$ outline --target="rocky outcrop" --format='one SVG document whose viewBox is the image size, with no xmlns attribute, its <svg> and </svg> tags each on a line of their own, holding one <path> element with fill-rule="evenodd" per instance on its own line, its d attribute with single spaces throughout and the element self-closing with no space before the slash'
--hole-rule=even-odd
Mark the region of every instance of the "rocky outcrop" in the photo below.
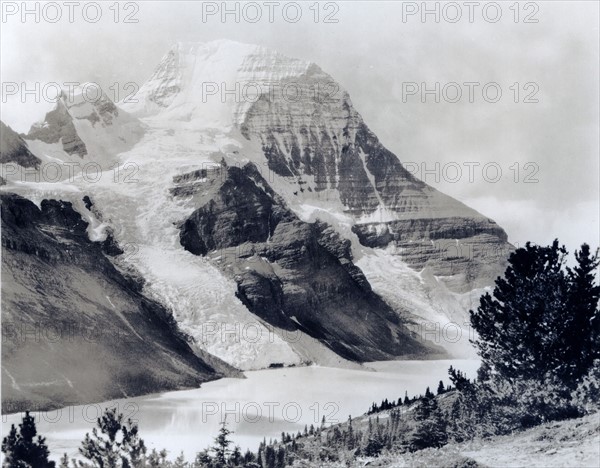
<svg viewBox="0 0 600 468">
<path fill-rule="evenodd" d="M 273 234 L 277 225 L 284 220 L 290 221 L 295 217 L 281 206 L 282 200 L 273 192 L 251 164 L 241 169 L 235 167 L 223 170 L 227 171 L 227 177 L 219 187 L 214 197 L 205 205 L 199 208 L 182 226 L 181 239 L 182 243 L 188 250 L 197 255 L 205 255 L 210 251 L 239 245 L 245 242 L 264 242 Z M 261 186 L 256 184 L 260 179 Z"/>
<path fill-rule="evenodd" d="M 339 198 L 348 213 L 358 216 L 374 212 L 381 203 L 376 188 L 370 179 L 374 176 L 367 171 L 371 168 L 381 169 L 377 175 L 383 176 L 392 171 L 398 176 L 409 177 L 410 182 L 416 182 L 400 165 L 397 160 L 384 153 L 379 154 L 381 161 L 365 160 L 367 142 L 363 136 L 366 129 L 359 114 L 353 108 L 348 94 L 335 86 L 336 92 L 335 96 L 315 95 L 315 90 L 326 85 L 333 86 L 335 82 L 314 65 L 308 67 L 307 72 L 294 79 L 283 80 L 277 89 L 286 89 L 286 84 L 297 86 L 302 100 L 292 103 L 283 91 L 261 96 L 259 100 L 248 107 L 240 124 L 241 133 L 248 139 L 254 138 L 260 141 L 270 169 L 280 176 L 296 179 L 300 191 L 319 192 L 332 189 L 339 193 Z M 375 182 L 383 182 L 378 178 Z"/>
<path fill-rule="evenodd" d="M 181 89 L 180 81 L 181 79 L 179 63 L 179 55 L 174 51 L 169 51 L 165 59 L 163 59 L 148 83 L 148 87 L 150 90 L 148 97 L 149 101 L 161 107 L 166 107 L 171 103 L 173 99 Z M 157 86 L 153 86 L 153 83 L 157 83 Z"/>
<path fill-rule="evenodd" d="M 417 270 L 429 269 L 433 275 L 444 277 L 446 284 L 454 291 L 463 293 L 492 284 L 505 267 L 507 258 L 513 247 L 508 243 L 506 233 L 492 220 L 479 218 L 449 217 L 447 218 L 422 218 L 402 220 L 385 223 L 374 223 L 356 224 L 352 228 L 362 244 L 370 247 L 381 248 L 391 245 L 395 247 L 394 251 L 407 263 Z"/>
<path fill-rule="evenodd" d="M 3 194 L 2 202 L 2 412 L 53 408 L 168 390 L 199 386 L 203 382 L 223 376 L 214 358 L 211 365 L 193 352 L 184 334 L 179 331 L 169 311 L 141 293 L 140 283 L 116 269 L 104 253 L 107 246 L 89 240 L 87 233 L 88 225 L 67 201 L 44 200 L 39 208 L 29 200 L 13 194 Z"/>
<path fill-rule="evenodd" d="M 181 225 L 180 238 L 182 245 L 190 252 L 215 258 L 215 262 L 237 282 L 239 299 L 258 317 L 279 328 L 290 331 L 299 330 L 319 340 L 342 357 L 357 361 L 381 360 L 407 356 L 422 356 L 439 351 L 414 339 L 397 314 L 378 296 L 372 291 L 360 269 L 353 264 L 349 241 L 341 239 L 337 232 L 325 223 L 305 223 L 288 209 L 281 197 L 275 194 L 253 165 L 249 164 L 241 168 L 223 168 L 226 177 L 215 177 L 210 181 L 203 179 L 196 186 L 204 186 L 204 203 Z"/>
<path fill-rule="evenodd" d="M 62 100 L 59 100 L 55 109 L 47 113 L 43 123 L 33 125 L 25 138 L 32 140 L 39 140 L 45 143 L 51 144 L 61 142 L 63 148 L 66 153 L 82 157 L 87 154 L 87 149 L 85 144 L 79 136 L 76 129 L 71 116 L 68 111 L 66 106 Z"/>
<path fill-rule="evenodd" d="M 118 153 L 129 149 L 138 142 L 144 131 L 143 125 L 136 119 L 117 107 L 115 103 L 95 83 L 85 83 L 67 92 L 63 91 L 57 101 L 54 109 L 47 113 L 43 121 L 33 124 L 25 138 L 50 145 L 60 143 L 62 150 L 76 162 L 80 159 L 91 159 L 104 168 L 108 168 L 116 161 L 115 157 Z M 56 152 L 54 148 L 45 148 L 41 146 L 40 151 Z"/>
<path fill-rule="evenodd" d="M 0 163 L 14 163 L 27 168 L 31 167 L 35 168 L 39 167 L 40 161 L 36 156 L 32 154 L 23 138 L 8 126 L 1 121 L 0 122 Z"/>
</svg>

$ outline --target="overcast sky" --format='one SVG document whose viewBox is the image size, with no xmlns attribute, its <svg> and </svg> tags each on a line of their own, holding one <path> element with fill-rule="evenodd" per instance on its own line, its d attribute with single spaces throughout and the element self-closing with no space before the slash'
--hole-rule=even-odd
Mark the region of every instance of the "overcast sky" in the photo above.
<svg viewBox="0 0 600 468">
<path fill-rule="evenodd" d="M 354 105 L 380 140 L 422 179 L 496 220 L 508 233 L 511 242 L 521 245 L 528 240 L 542 244 L 558 237 L 571 251 L 584 240 L 596 247 L 599 242 L 599 57 L 598 2 L 520 2 L 518 22 L 511 2 L 499 2 L 502 16 L 493 24 L 496 12 L 492 6 L 483 13 L 484 2 L 473 11 L 473 23 L 469 21 L 469 7 L 463 2 L 456 2 L 463 15 L 455 24 L 448 21 L 456 17 L 457 9 L 440 3 L 440 22 L 436 24 L 434 16 L 402 15 L 422 2 L 322 2 L 317 23 L 310 2 L 301 4 L 302 17 L 296 24 L 285 20 L 282 10 L 287 1 L 274 8 L 273 24 L 269 22 L 267 4 L 256 2 L 263 15 L 257 23 L 248 23 L 257 10 L 245 9 L 247 18 L 230 15 L 223 21 L 219 14 L 202 18 L 202 2 L 169 2 L 136 2 L 138 9 L 122 4 L 118 23 L 113 20 L 112 2 L 102 3 L 101 18 L 94 24 L 83 19 L 84 1 L 74 10 L 73 24 L 68 21 L 68 7 L 58 1 L 63 17 L 56 23 L 47 22 L 57 14 L 49 7 L 37 24 L 32 14 L 22 22 L 19 14 L 3 17 L 1 44 L 1 82 L 32 83 L 95 81 L 106 89 L 114 83 L 144 82 L 174 41 L 207 41 L 223 38 L 268 46 L 286 54 L 316 62 L 348 90 Z M 33 122 L 41 119 L 51 104 L 3 96 L 2 121 L 24 133 Z M 459 83 L 464 96 L 457 102 L 435 101 L 432 95 L 422 104 L 420 94 L 402 96 L 412 82 L 434 88 L 435 84 Z M 483 84 L 494 82 L 503 91 L 498 103 L 487 102 L 482 93 Z M 432 170 L 437 162 L 449 180 L 435 181 L 435 174 L 423 174 L 423 165 Z M 464 82 L 478 82 L 471 103 Z M 494 100 L 496 85 L 488 88 L 487 99 Z M 456 89 L 447 86 L 447 99 L 453 100 Z M 130 12 L 137 23 L 122 22 Z M 472 169 L 472 182 L 467 163 L 480 163 Z M 498 166 L 503 177 L 494 183 Z M 324 23 L 327 14 L 338 23 Z M 290 19 L 295 12 L 292 7 L 285 11 Z M 520 85 L 517 103 L 514 82 Z M 93 18 L 94 9 L 87 9 L 88 18 Z M 435 10 L 437 2 L 428 2 L 428 7 Z M 20 7 L 22 2 L 3 2 Z"/>
</svg>

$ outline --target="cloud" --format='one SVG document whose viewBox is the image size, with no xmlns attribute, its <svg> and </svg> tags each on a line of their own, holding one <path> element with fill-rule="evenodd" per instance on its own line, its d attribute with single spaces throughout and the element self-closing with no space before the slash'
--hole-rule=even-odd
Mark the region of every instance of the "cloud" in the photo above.
<svg viewBox="0 0 600 468">
<path fill-rule="evenodd" d="M 594 249 L 600 246 L 600 240 L 598 234 L 600 219 L 597 201 L 586 201 L 573 204 L 568 210 L 563 210 L 557 207 L 553 209 L 548 209 L 535 200 L 507 200 L 501 197 L 484 196 L 484 197 L 465 199 L 465 203 L 483 213 L 494 213 L 494 220 L 506 230 L 509 236 L 509 241 L 517 247 L 521 247 L 529 241 L 542 245 L 549 245 L 556 237 L 571 253 L 583 243 L 587 243 Z"/>
</svg>

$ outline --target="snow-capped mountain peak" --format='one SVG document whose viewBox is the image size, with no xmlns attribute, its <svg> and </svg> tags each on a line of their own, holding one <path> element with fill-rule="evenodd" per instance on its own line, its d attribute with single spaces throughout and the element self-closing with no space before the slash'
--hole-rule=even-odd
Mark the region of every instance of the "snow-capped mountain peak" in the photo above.
<svg viewBox="0 0 600 468">
<path fill-rule="evenodd" d="M 140 121 L 118 107 L 97 83 L 85 83 L 62 91 L 53 110 L 47 113 L 43 120 L 33 124 L 26 138 L 35 152 L 45 156 L 49 155 L 50 160 L 80 160 L 84 158 L 98 163 L 103 167 L 108 167 L 115 162 L 115 155 L 132 147 L 140 138 L 143 132 L 143 127 Z"/>
<path fill-rule="evenodd" d="M 322 74 L 328 81 L 333 81 L 313 63 L 288 57 L 280 53 L 261 46 L 241 43 L 228 40 L 218 40 L 205 43 L 177 42 L 165 55 L 148 81 L 144 83 L 134 97 L 121 105 L 127 111 L 141 117 L 157 115 L 184 121 L 194 121 L 200 124 L 215 127 L 229 127 L 241 124 L 250 105 L 262 97 L 282 92 L 279 88 L 282 82 L 300 80 L 306 76 Z M 294 99 L 297 91 L 295 84 L 284 90 Z"/>
<path fill-rule="evenodd" d="M 112 124 L 112 121 L 119 116 L 120 111 L 114 103 L 104 92 L 98 84 L 90 82 L 86 82 L 70 90 L 63 91 L 60 98 L 59 103 L 65 106 L 71 116 L 78 119 L 87 119 L 94 125 L 99 122 L 103 127 Z"/>
</svg>

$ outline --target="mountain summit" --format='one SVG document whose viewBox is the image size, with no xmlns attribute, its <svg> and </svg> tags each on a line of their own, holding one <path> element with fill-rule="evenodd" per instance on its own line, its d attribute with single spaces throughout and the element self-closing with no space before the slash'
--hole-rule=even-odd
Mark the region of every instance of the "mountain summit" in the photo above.
<svg viewBox="0 0 600 468">
<path fill-rule="evenodd" d="M 219 40 L 206 43 L 193 43 L 179 42 L 174 45 L 163 58 L 148 81 L 144 83 L 134 97 L 122 103 L 122 107 L 129 112 L 141 117 L 146 117 L 159 114 L 170 118 L 196 122 L 201 125 L 221 127 L 240 123 L 250 102 L 284 80 L 298 79 L 319 68 L 310 63 L 290 58 L 261 46 L 240 43 L 227 40 Z"/>
<path fill-rule="evenodd" d="M 47 113 L 43 120 L 33 124 L 25 139 L 41 153 L 45 155 L 52 154 L 52 157 L 43 156 L 41 160 L 52 161 L 56 159 L 69 160 L 82 163 L 93 161 L 107 168 L 115 162 L 113 156 L 130 148 L 140 139 L 143 129 L 140 121 L 116 106 L 97 83 L 84 83 L 68 91 L 63 91 L 57 100 L 54 109 Z"/>
</svg>

